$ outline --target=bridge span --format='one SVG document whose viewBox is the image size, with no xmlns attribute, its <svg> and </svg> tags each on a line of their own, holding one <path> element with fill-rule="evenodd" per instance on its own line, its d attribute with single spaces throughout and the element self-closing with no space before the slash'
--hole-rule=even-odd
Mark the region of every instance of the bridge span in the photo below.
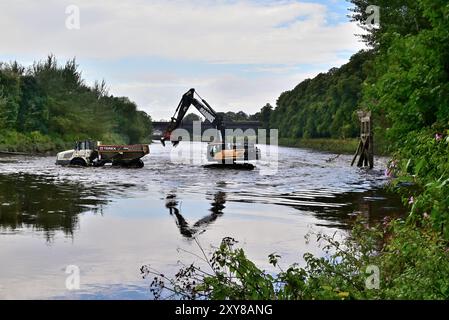
<svg viewBox="0 0 449 320">
<path fill-rule="evenodd" d="M 240 129 L 244 131 L 249 129 L 253 129 L 257 133 L 258 129 L 262 128 L 261 123 L 257 121 L 239 121 L 237 122 L 225 122 L 225 127 L 228 129 L 234 129 L 232 130 Z M 160 139 L 160 138 L 164 131 L 168 127 L 169 122 L 159 121 L 159 122 L 155 121 L 151 124 L 153 124 L 153 139 Z M 186 130 L 192 135 L 193 133 L 193 123 L 191 122 L 182 123 L 181 128 Z M 208 129 L 214 129 L 214 126 L 208 122 L 201 122 L 201 135 Z"/>
</svg>

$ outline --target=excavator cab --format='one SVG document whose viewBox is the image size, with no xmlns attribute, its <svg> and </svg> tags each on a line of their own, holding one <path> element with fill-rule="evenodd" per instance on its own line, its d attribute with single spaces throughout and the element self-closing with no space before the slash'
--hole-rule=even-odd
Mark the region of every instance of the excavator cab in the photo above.
<svg viewBox="0 0 449 320">
<path fill-rule="evenodd" d="M 207 149 L 207 155 L 208 161 L 213 162 L 220 163 L 224 162 L 229 164 L 230 163 L 234 163 L 238 161 L 252 161 L 260 159 L 260 151 L 254 144 L 246 143 L 229 143 L 225 145 L 225 150 L 222 143 L 209 143 Z"/>
</svg>

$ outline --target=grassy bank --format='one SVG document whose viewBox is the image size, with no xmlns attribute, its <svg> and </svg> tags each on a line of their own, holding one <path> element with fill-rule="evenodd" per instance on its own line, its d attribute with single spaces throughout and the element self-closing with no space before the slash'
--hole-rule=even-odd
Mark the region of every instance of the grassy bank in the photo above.
<svg viewBox="0 0 449 320">
<path fill-rule="evenodd" d="M 340 154 L 354 154 L 358 147 L 359 139 L 355 138 L 342 139 L 324 138 L 303 139 L 280 138 L 279 141 L 279 145 L 289 147 L 293 147 L 310 149 L 320 151 L 330 152 Z M 374 145 L 374 153 L 379 156 L 386 156 L 390 154 L 383 148 L 382 149 L 382 144 Z"/>
<path fill-rule="evenodd" d="M 91 139 L 87 136 L 78 136 L 70 135 L 62 137 L 54 134 L 50 135 L 45 135 L 36 131 L 29 133 L 22 133 L 12 130 L 4 130 L 0 132 L 0 152 L 13 152 L 35 154 L 55 154 L 61 151 L 73 148 L 75 141 L 80 140 Z M 130 144 L 124 137 L 116 134 L 108 134 L 110 135 L 104 136 L 100 139 L 103 143 L 110 144 Z M 147 141 L 143 141 L 142 143 L 148 143 L 152 142 L 148 139 Z"/>
<path fill-rule="evenodd" d="M 299 139 L 283 138 L 279 138 L 279 145 L 283 146 L 292 147 L 312 149 L 314 150 L 331 152 L 336 153 L 349 154 L 353 154 L 357 149 L 359 140 L 355 139 L 330 139 L 325 138 L 315 139 Z"/>
<path fill-rule="evenodd" d="M 19 133 L 15 131 L 2 131 L 0 134 L 0 152 L 16 152 L 36 154 L 44 154 L 55 153 L 72 147 L 74 142 L 72 141 L 65 141 L 59 137 L 53 137 L 36 132 L 26 133 Z"/>
</svg>

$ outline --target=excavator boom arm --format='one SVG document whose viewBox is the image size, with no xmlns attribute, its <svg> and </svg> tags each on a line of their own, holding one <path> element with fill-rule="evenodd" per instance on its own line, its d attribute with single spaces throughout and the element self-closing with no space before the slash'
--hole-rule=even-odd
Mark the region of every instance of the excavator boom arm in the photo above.
<svg viewBox="0 0 449 320">
<path fill-rule="evenodd" d="M 201 101 L 195 98 L 195 89 L 191 89 L 185 93 L 181 99 L 175 112 L 175 114 L 172 118 L 170 123 L 163 134 L 161 140 L 162 143 L 165 147 L 165 141 L 171 140 L 171 133 L 180 127 L 185 116 L 191 105 L 192 105 L 203 115 L 206 120 L 216 127 L 223 133 L 224 129 L 223 125 L 220 117 L 204 99 L 200 98 Z M 175 146 L 180 142 L 178 141 L 172 141 L 172 144 Z"/>
</svg>

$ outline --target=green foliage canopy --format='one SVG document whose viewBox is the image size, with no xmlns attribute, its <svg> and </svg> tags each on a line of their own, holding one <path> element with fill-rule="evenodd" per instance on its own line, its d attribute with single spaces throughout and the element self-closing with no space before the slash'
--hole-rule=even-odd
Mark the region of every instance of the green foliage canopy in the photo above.
<svg viewBox="0 0 449 320">
<path fill-rule="evenodd" d="M 36 133 L 71 143 L 73 140 L 90 138 L 100 140 L 109 143 L 144 143 L 150 141 L 152 128 L 151 119 L 145 112 L 139 111 L 135 103 L 126 98 L 109 95 L 104 81 L 91 87 L 85 84 L 75 59 L 69 61 L 63 66 L 58 65 L 56 58 L 51 54 L 46 60 L 34 63 L 30 68 L 26 69 L 15 62 L 7 64 L 0 64 L 0 131 L 4 139 L 8 136 L 16 136 L 12 132 L 30 137 L 32 133 Z"/>
</svg>

